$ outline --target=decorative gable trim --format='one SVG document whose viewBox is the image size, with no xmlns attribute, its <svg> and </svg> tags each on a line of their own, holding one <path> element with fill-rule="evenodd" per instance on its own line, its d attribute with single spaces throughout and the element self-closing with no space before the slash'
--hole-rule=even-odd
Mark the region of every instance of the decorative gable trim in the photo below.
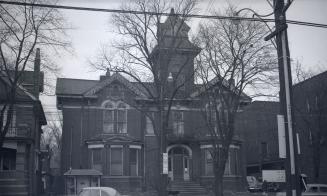
<svg viewBox="0 0 327 196">
<path fill-rule="evenodd" d="M 84 96 L 93 96 L 98 92 L 110 84 L 115 81 L 117 81 L 121 83 L 126 87 L 139 96 L 144 97 L 146 95 L 137 88 L 129 81 L 119 73 L 115 73 L 107 79 L 102 81 L 94 86 L 90 89 L 84 93 Z"/>
</svg>

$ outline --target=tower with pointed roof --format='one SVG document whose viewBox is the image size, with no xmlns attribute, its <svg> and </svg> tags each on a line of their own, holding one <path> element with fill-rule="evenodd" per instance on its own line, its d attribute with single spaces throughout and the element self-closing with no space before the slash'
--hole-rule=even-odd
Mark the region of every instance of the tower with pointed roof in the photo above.
<svg viewBox="0 0 327 196">
<path fill-rule="evenodd" d="M 200 48 L 199 48 L 190 42 L 188 34 L 190 29 L 183 18 L 179 17 L 175 14 L 174 9 L 171 9 L 170 15 L 168 17 L 164 22 L 159 24 L 157 34 L 158 42 L 152 52 L 152 58 L 161 81 L 164 81 L 168 79 L 173 81 L 175 87 L 184 84 L 180 90 L 184 92 L 183 94 L 187 96 L 194 88 L 194 59 L 199 52 L 200 52 Z"/>
</svg>

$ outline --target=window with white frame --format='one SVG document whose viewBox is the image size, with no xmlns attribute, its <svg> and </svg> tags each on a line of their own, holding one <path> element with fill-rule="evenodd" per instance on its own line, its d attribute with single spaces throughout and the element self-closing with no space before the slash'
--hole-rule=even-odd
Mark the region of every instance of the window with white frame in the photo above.
<svg viewBox="0 0 327 196">
<path fill-rule="evenodd" d="M 208 126 L 211 126 L 207 128 L 209 129 L 208 131 L 208 135 L 217 134 L 218 134 L 217 131 L 218 130 L 217 127 L 217 116 L 216 111 L 213 107 L 213 104 L 206 104 L 206 114 Z"/>
<path fill-rule="evenodd" d="M 127 108 L 126 104 L 122 103 L 119 103 L 117 107 L 117 133 L 126 133 L 127 131 Z"/>
<path fill-rule="evenodd" d="M 123 147 L 121 146 L 111 146 L 110 149 L 110 175 L 115 176 L 122 176 L 123 174 Z"/>
<path fill-rule="evenodd" d="M 228 157 L 225 164 L 225 168 L 224 175 L 231 175 L 231 154 L 229 150 L 228 155 Z"/>
<path fill-rule="evenodd" d="M 208 176 L 212 176 L 213 174 L 213 159 L 211 153 L 209 149 L 205 149 L 205 175 Z"/>
<path fill-rule="evenodd" d="M 172 112 L 173 122 L 173 133 L 176 135 L 183 135 L 184 133 L 184 115 L 183 111 L 174 111 Z"/>
<path fill-rule="evenodd" d="M 228 176 L 233 175 L 238 175 L 240 171 L 239 166 L 238 149 L 240 148 L 230 148 L 227 160 L 226 159 L 224 175 Z M 204 163 L 205 161 L 204 168 L 204 175 L 208 176 L 212 176 L 213 174 L 214 165 L 213 162 L 213 158 L 210 150 L 213 148 L 205 148 L 204 151 Z"/>
<path fill-rule="evenodd" d="M 16 118 L 16 110 L 14 109 L 13 108 L 13 112 L 11 120 L 9 127 L 9 129 L 6 135 L 8 137 L 13 136 L 17 136 Z M 8 105 L 5 111 L 4 110 L 3 119 L 3 125 L 4 127 L 7 120 L 8 110 Z M 0 106 L 1 108 L 5 106 Z"/>
<path fill-rule="evenodd" d="M 106 133 L 114 133 L 114 105 L 110 102 L 109 102 L 105 104 L 104 107 L 105 108 L 103 112 L 103 131 Z"/>
<path fill-rule="evenodd" d="M 108 101 L 102 106 L 104 107 L 103 116 L 103 132 L 106 133 L 127 133 L 127 104 L 120 102 L 115 103 L 115 102 Z"/>
<path fill-rule="evenodd" d="M 96 148 L 92 149 L 92 168 L 94 169 L 98 169 L 96 170 L 102 171 L 102 148 Z"/>
<path fill-rule="evenodd" d="M 134 148 L 130 148 L 129 151 L 129 156 L 130 172 L 130 176 L 138 176 L 138 167 L 139 153 L 139 149 Z"/>
</svg>

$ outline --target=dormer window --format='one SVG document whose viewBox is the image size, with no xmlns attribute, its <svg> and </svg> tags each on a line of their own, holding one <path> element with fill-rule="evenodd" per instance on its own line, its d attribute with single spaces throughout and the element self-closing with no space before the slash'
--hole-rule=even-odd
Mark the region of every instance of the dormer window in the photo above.
<svg viewBox="0 0 327 196">
<path fill-rule="evenodd" d="M 103 104 L 104 109 L 103 114 L 103 132 L 106 133 L 127 133 L 127 104 L 124 103 L 120 101 L 118 102 L 114 102 L 108 101 Z"/>
</svg>

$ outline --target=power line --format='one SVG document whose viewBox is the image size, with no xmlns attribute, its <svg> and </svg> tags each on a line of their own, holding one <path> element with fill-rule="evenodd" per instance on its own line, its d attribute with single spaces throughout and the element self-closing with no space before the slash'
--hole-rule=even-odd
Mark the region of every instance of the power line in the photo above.
<svg viewBox="0 0 327 196">
<path fill-rule="evenodd" d="M 170 13 L 166 13 L 148 12 L 132 10 L 110 9 L 97 8 L 73 6 L 54 5 L 48 4 L 39 4 L 22 2 L 8 1 L 4 1 L 0 0 L 0 3 L 4 4 L 15 5 L 26 6 L 43 7 L 47 8 L 64 9 L 72 10 L 91 11 L 97 12 L 116 13 L 129 14 L 146 15 L 158 15 L 167 16 L 171 15 Z M 270 23 L 275 22 L 275 19 L 252 18 L 245 17 L 241 17 L 221 16 L 208 15 L 194 14 L 188 14 L 186 15 L 182 14 L 177 14 L 176 12 L 175 16 L 190 18 L 214 19 L 218 19 L 233 20 L 237 21 L 241 20 L 248 21 L 253 21 Z M 291 20 L 286 20 L 287 23 L 290 24 L 306 26 L 322 28 L 327 28 L 327 24 L 323 24 L 307 22 Z"/>
</svg>

